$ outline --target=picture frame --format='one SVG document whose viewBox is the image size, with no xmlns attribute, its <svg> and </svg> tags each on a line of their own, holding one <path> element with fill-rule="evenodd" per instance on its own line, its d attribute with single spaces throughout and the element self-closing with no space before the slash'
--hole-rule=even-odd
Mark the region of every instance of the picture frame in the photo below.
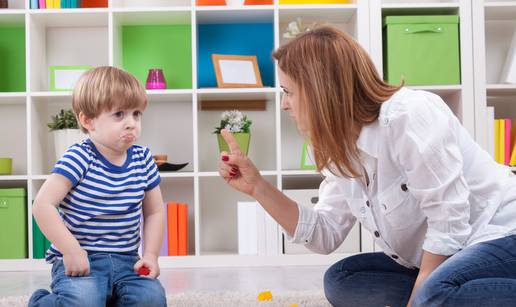
<svg viewBox="0 0 516 307">
<path fill-rule="evenodd" d="M 314 156 L 312 148 L 309 143 L 305 141 L 302 148 L 302 152 L 301 159 L 300 168 L 303 170 L 314 170 L 317 168 L 315 163 L 314 160 Z"/>
<path fill-rule="evenodd" d="M 263 87 L 262 81 L 256 56 L 227 55 L 217 54 L 212 54 L 212 58 L 218 87 L 223 88 Z"/>
<path fill-rule="evenodd" d="M 49 66 L 50 76 L 50 91 L 71 91 L 82 74 L 88 70 L 93 68 L 93 66 L 88 66 L 85 65 L 81 66 Z"/>
</svg>

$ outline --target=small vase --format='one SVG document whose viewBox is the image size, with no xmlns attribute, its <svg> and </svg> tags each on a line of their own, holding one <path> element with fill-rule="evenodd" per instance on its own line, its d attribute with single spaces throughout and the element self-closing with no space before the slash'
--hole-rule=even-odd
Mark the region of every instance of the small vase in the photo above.
<svg viewBox="0 0 516 307">
<path fill-rule="evenodd" d="M 250 133 L 232 133 L 233 136 L 236 140 L 239 147 L 242 152 L 247 156 L 248 152 L 250 141 Z M 224 139 L 221 134 L 217 134 L 218 143 L 220 152 L 225 151 L 229 153 L 230 153 L 230 150 L 228 145 Z"/>
<path fill-rule="evenodd" d="M 148 75 L 146 83 L 146 89 L 152 90 L 159 89 L 166 89 L 167 87 L 164 75 L 162 69 L 149 69 Z"/>
</svg>

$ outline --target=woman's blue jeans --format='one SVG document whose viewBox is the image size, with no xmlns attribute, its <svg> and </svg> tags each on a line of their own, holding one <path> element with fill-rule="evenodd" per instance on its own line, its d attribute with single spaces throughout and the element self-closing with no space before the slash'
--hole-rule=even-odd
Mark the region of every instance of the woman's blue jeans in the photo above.
<svg viewBox="0 0 516 307">
<path fill-rule="evenodd" d="M 43 289 L 37 290 L 30 299 L 28 307 L 45 307 L 56 306 L 71 307 L 128 306 L 142 306 L 157 307 L 166 306 L 165 292 L 159 280 L 141 277 L 134 272 L 133 267 L 139 257 L 135 254 L 129 255 L 109 253 L 96 253 L 88 256 L 90 263 L 90 275 L 82 277 L 71 277 L 65 275 L 65 269 L 62 260 L 55 262 L 52 268 L 52 274 L 51 293 Z"/>
<path fill-rule="evenodd" d="M 516 306 L 516 234 L 502 238 L 472 245 L 462 250 L 446 260 L 432 273 L 420 287 L 413 298 L 412 307 L 446 306 L 489 307 Z M 381 253 L 365 253 L 346 258 L 336 263 L 328 269 L 324 277 L 324 286 L 325 294 L 330 303 L 335 306 L 378 306 L 405 307 L 410 297 L 419 270 L 406 268 L 398 264 L 385 254 Z"/>
</svg>

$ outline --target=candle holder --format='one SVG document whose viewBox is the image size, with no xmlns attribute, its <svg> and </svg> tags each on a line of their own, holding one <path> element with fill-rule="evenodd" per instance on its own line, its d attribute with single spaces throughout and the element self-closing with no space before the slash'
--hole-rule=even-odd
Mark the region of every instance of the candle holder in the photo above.
<svg viewBox="0 0 516 307">
<path fill-rule="evenodd" d="M 146 83 L 146 89 L 152 90 L 159 89 L 166 89 L 167 87 L 164 75 L 162 69 L 159 69 L 155 68 L 153 69 L 149 69 L 148 75 Z"/>
</svg>

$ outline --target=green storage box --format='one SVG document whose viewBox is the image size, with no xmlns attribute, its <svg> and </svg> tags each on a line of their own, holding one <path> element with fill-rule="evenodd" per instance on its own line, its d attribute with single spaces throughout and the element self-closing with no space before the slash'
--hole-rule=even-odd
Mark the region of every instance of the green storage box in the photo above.
<svg viewBox="0 0 516 307">
<path fill-rule="evenodd" d="M 0 259 L 19 259 L 28 257 L 27 238 L 27 214 L 26 191 L 22 188 L 14 188 L 12 189 L 0 189 Z"/>
<path fill-rule="evenodd" d="M 459 16 L 451 15 L 445 16 L 386 16 L 384 24 L 384 75 L 387 82 L 393 84 L 399 84 L 404 79 L 406 85 L 431 85 L 460 84 L 459 20 Z"/>
</svg>

